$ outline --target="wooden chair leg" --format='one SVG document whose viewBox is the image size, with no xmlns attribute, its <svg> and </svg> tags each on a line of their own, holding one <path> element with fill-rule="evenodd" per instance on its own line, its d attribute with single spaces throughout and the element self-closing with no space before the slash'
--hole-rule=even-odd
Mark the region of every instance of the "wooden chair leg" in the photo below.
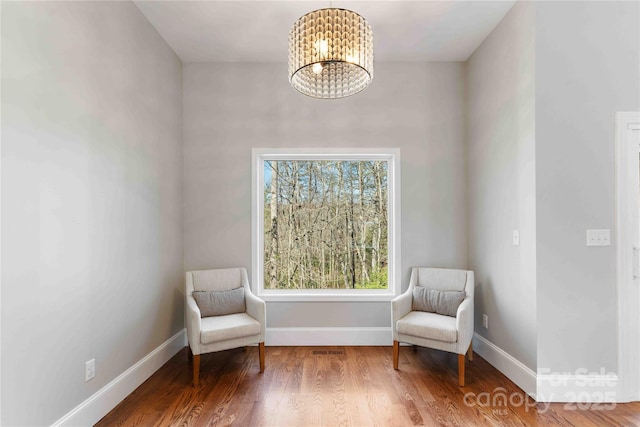
<svg viewBox="0 0 640 427">
<path fill-rule="evenodd" d="M 395 370 L 398 370 L 399 352 L 399 342 L 395 340 L 393 342 L 393 366 Z"/>
<path fill-rule="evenodd" d="M 259 345 L 259 356 L 260 368 L 260 372 L 263 373 L 265 369 L 265 349 L 264 342 L 260 342 Z"/>
<path fill-rule="evenodd" d="M 193 383 L 194 387 L 198 386 L 199 379 L 200 359 L 200 355 L 194 355 L 193 358 Z"/>
<path fill-rule="evenodd" d="M 469 346 L 467 354 L 468 354 L 468 359 L 470 362 L 473 361 L 473 350 L 472 341 Z"/>
<path fill-rule="evenodd" d="M 465 354 L 458 354 L 458 366 L 459 382 L 459 386 L 464 387 L 465 385 Z"/>
</svg>

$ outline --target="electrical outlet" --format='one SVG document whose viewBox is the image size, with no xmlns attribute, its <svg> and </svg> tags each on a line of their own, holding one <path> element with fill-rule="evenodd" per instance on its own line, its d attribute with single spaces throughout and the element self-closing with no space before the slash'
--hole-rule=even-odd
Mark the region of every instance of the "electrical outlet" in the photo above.
<svg viewBox="0 0 640 427">
<path fill-rule="evenodd" d="M 85 362 L 85 382 L 87 382 L 95 377 L 95 359 L 88 360 L 90 361 Z"/>
<path fill-rule="evenodd" d="M 483 314 L 482 317 L 482 326 L 487 329 L 490 327 L 488 325 L 489 321 L 488 316 L 487 314 Z"/>
</svg>

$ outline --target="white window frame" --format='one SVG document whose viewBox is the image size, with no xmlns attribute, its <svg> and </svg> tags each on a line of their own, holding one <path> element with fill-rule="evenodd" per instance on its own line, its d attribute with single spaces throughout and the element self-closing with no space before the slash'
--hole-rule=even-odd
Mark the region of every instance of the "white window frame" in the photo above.
<svg viewBox="0 0 640 427">
<path fill-rule="evenodd" d="M 252 175 L 252 225 L 251 229 L 252 247 L 252 291 L 265 301 L 389 301 L 400 294 L 401 285 L 400 276 L 400 169 L 400 148 L 316 148 L 312 149 L 286 148 L 269 149 L 265 148 L 252 148 Z M 286 290 L 264 289 L 264 163 L 270 160 L 371 160 L 388 162 L 388 175 L 387 188 L 388 200 L 388 289 L 306 289 Z"/>
</svg>

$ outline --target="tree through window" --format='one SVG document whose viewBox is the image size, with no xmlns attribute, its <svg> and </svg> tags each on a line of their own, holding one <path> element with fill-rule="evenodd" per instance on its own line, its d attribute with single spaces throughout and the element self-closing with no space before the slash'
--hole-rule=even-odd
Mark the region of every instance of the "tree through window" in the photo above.
<svg viewBox="0 0 640 427">
<path fill-rule="evenodd" d="M 388 162 L 384 160 L 264 160 L 264 207 L 264 240 L 263 267 L 264 289 L 388 289 Z"/>
<path fill-rule="evenodd" d="M 252 283 L 258 295 L 269 301 L 388 301 L 400 293 L 400 150 L 396 148 L 275 148 L 253 148 L 252 156 Z"/>
</svg>

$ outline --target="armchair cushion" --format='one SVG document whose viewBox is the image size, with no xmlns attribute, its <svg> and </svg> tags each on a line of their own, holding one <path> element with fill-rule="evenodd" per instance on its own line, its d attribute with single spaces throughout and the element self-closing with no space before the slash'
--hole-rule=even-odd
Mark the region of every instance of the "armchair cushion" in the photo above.
<svg viewBox="0 0 640 427">
<path fill-rule="evenodd" d="M 244 288 L 241 287 L 236 289 L 223 291 L 194 291 L 192 294 L 200 310 L 201 317 L 218 316 L 238 313 L 242 313 L 246 311 Z"/>
<path fill-rule="evenodd" d="M 396 326 L 398 333 L 417 337 L 452 343 L 457 342 L 457 338 L 456 318 L 435 313 L 416 311 L 412 311 L 397 322 Z"/>
<path fill-rule="evenodd" d="M 412 310 L 417 311 L 421 311 L 435 313 L 455 317 L 459 306 L 462 302 L 466 295 L 464 291 L 445 291 L 430 289 L 420 286 L 416 286 L 413 290 L 413 295 Z"/>
<path fill-rule="evenodd" d="M 207 344 L 260 334 L 261 330 L 261 324 L 256 320 L 245 313 L 239 313 L 222 316 L 218 316 L 202 318 L 202 323 L 200 335 L 200 340 L 202 344 Z"/>
</svg>

